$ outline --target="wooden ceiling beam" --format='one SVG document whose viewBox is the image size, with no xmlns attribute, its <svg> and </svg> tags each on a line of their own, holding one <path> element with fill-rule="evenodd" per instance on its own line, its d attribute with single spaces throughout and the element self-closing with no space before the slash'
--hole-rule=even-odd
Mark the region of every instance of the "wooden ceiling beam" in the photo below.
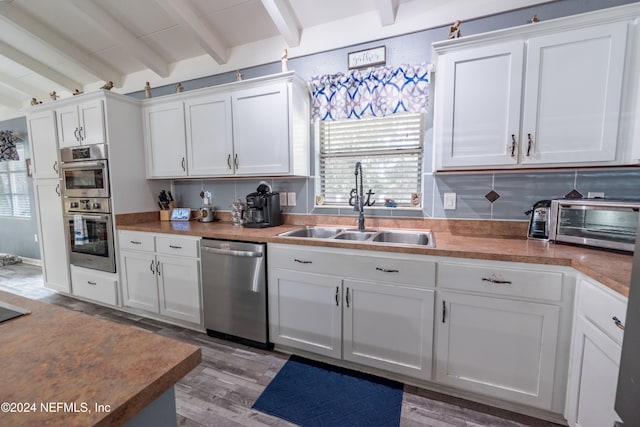
<svg viewBox="0 0 640 427">
<path fill-rule="evenodd" d="M 157 3 L 186 30 L 189 32 L 196 41 L 207 53 L 212 58 L 219 64 L 225 64 L 229 59 L 228 49 L 219 37 L 198 11 L 190 0 L 156 0 Z"/>
<path fill-rule="evenodd" d="M 68 0 L 77 10 L 83 14 L 86 19 L 95 25 L 102 28 L 109 37 L 115 41 L 126 47 L 126 52 L 141 62 L 160 77 L 165 78 L 170 74 L 168 62 L 157 52 L 150 46 L 141 39 L 137 37 L 127 28 L 119 22 L 108 12 L 101 6 L 92 0 Z"/>
<path fill-rule="evenodd" d="M 39 75 L 49 80 L 67 90 L 72 91 L 76 88 L 83 88 L 82 84 L 72 79 L 53 69 L 47 65 L 29 56 L 9 45 L 0 41 L 0 55 L 5 57 L 21 65 Z"/>
<path fill-rule="evenodd" d="M 398 0 L 375 0 L 375 5 L 379 15 L 382 26 L 394 25 L 398 6 Z"/>
<path fill-rule="evenodd" d="M 0 71 L 0 86 L 4 86 L 8 88 L 14 92 L 18 92 L 25 95 L 25 98 L 30 98 L 39 96 L 43 93 L 45 93 L 45 91 L 24 82 L 18 78 L 9 75 Z"/>
<path fill-rule="evenodd" d="M 264 7 L 289 47 L 296 47 L 300 45 L 301 36 L 301 32 L 298 25 L 296 16 L 288 0 L 261 0 Z"/>
<path fill-rule="evenodd" d="M 120 86 L 122 82 L 121 74 L 111 66 L 93 55 L 77 44 L 52 29 L 45 23 L 35 19 L 19 10 L 10 3 L 0 2 L 0 19 L 4 24 L 13 26 L 37 39 L 48 48 L 71 60 L 75 64 L 102 80 L 107 81 L 112 81 L 116 87 Z M 75 88 L 64 86 L 68 89 L 72 90 Z M 82 86 L 75 83 L 75 87 Z"/>
</svg>

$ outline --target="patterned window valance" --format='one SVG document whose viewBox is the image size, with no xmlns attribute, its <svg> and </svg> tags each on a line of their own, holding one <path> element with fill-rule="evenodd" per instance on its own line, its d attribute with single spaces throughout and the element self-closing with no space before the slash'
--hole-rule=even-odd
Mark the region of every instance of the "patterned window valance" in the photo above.
<svg viewBox="0 0 640 427">
<path fill-rule="evenodd" d="M 20 139 L 16 136 L 14 132 L 10 130 L 0 131 L 0 161 L 13 160 L 19 160 L 18 150 L 17 152 L 16 144 Z"/>
<path fill-rule="evenodd" d="M 404 65 L 397 67 L 383 67 L 364 70 L 353 70 L 346 74 L 341 73 L 314 77 L 310 80 L 309 84 L 312 94 L 312 108 L 311 115 L 312 121 L 323 120 L 336 120 L 348 118 L 358 119 L 367 116 L 382 117 L 399 112 L 410 112 L 415 113 L 426 112 L 428 106 L 429 76 L 430 67 L 426 63 L 417 65 Z"/>
</svg>

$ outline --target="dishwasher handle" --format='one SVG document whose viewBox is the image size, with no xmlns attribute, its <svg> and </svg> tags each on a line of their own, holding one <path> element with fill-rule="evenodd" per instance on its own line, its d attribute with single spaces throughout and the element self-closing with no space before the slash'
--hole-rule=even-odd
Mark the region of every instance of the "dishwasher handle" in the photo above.
<svg viewBox="0 0 640 427">
<path fill-rule="evenodd" d="M 223 249 L 214 248 L 203 246 L 201 246 L 201 250 L 208 253 L 234 256 L 241 257 L 251 257 L 256 258 L 264 256 L 262 252 L 250 251 L 246 251 Z"/>
</svg>

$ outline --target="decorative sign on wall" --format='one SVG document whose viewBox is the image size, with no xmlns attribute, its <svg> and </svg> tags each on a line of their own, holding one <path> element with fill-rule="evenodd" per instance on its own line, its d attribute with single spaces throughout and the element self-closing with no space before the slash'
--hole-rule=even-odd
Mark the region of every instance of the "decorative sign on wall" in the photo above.
<svg viewBox="0 0 640 427">
<path fill-rule="evenodd" d="M 386 46 L 382 46 L 374 48 L 359 51 L 348 53 L 348 69 L 354 69 L 378 65 L 382 65 L 386 64 Z"/>
</svg>

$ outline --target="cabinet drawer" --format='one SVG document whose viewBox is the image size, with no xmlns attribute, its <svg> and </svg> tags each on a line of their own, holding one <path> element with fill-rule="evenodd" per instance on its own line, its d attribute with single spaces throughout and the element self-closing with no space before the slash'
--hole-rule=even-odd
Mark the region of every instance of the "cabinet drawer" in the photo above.
<svg viewBox="0 0 640 427">
<path fill-rule="evenodd" d="M 621 327 L 625 323 L 627 306 L 626 303 L 622 298 L 617 300 L 614 296 L 610 295 L 596 285 L 589 281 L 582 279 L 579 283 L 579 294 L 578 309 L 579 313 L 608 335 L 620 345 L 623 339 L 624 331 Z M 614 317 L 618 319 L 620 325 L 618 327 Z"/>
<path fill-rule="evenodd" d="M 137 232 L 133 231 L 121 230 L 119 233 L 119 246 L 121 249 L 125 249 L 145 251 L 152 252 L 155 250 L 153 234 L 147 233 Z"/>
<path fill-rule="evenodd" d="M 431 287 L 435 286 L 436 263 L 431 261 L 411 260 L 405 260 L 393 258 L 369 256 L 355 256 L 349 262 L 349 266 L 351 273 L 345 276 L 363 280 L 370 280 L 378 282 L 396 283 L 410 285 L 427 286 Z"/>
<path fill-rule="evenodd" d="M 334 274 L 340 260 L 340 257 L 333 255 L 319 252 L 309 251 L 305 251 L 302 246 L 296 246 L 291 248 L 277 247 L 269 247 L 268 252 L 268 264 L 270 268 L 275 268 L 299 271 L 304 272 L 326 274 Z"/>
<path fill-rule="evenodd" d="M 78 269 L 72 268 L 71 274 L 72 284 L 72 293 L 78 296 L 111 305 L 117 305 L 117 280 L 115 276 L 109 275 L 103 275 L 98 272 L 91 272 Z"/>
<path fill-rule="evenodd" d="M 199 257 L 199 239 L 191 239 L 166 235 L 167 236 L 156 236 L 156 252 L 160 254 L 174 255 L 197 258 Z"/>
<path fill-rule="evenodd" d="M 563 274 L 559 272 L 554 272 L 535 270 L 511 269 L 500 266 L 483 266 L 463 264 L 438 263 L 437 286 L 467 291 L 499 295 L 560 301 L 562 296 L 562 284 Z"/>
</svg>

